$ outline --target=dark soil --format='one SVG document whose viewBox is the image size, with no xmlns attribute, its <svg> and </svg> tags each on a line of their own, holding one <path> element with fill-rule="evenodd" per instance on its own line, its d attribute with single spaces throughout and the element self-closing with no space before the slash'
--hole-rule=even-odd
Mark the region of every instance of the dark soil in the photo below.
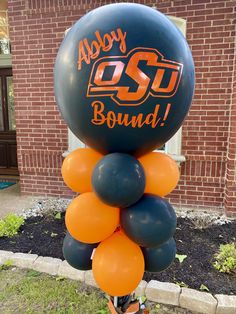
<svg viewBox="0 0 236 314">
<path fill-rule="evenodd" d="M 145 273 L 144 279 L 148 281 L 154 279 L 162 281 L 178 283 L 192 288 L 199 289 L 202 284 L 206 286 L 211 293 L 236 294 L 236 276 L 221 273 L 214 269 L 212 265 L 213 258 L 218 249 L 220 244 L 228 243 L 236 240 L 236 221 L 221 226 L 217 225 L 211 226 L 203 230 L 195 229 L 194 225 L 189 219 L 183 218 L 179 218 L 175 237 L 177 245 L 177 253 L 187 255 L 187 258 L 181 263 L 176 259 L 172 266 L 159 274 Z M 66 233 L 64 218 L 60 219 L 56 219 L 53 217 L 39 217 L 27 219 L 20 233 L 12 238 L 0 238 L 0 249 L 5 250 L 9 250 L 14 252 L 33 253 L 43 256 L 49 256 L 64 259 L 62 253 L 62 247 L 63 239 Z"/>
</svg>

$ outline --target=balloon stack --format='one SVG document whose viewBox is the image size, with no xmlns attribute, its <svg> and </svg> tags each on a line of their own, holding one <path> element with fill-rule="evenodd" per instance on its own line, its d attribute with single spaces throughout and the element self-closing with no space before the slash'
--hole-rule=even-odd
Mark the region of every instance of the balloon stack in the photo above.
<svg viewBox="0 0 236 314">
<path fill-rule="evenodd" d="M 176 132 L 182 124 L 191 104 L 194 88 L 194 66 L 192 56 L 186 40 L 169 19 L 159 12 L 143 5 L 135 4 L 121 3 L 103 6 L 88 13 L 72 27 L 60 46 L 55 64 L 54 83 L 56 100 L 63 117 L 71 131 L 82 141 L 91 148 L 81 148 L 74 151 L 65 158 L 62 168 L 62 175 L 66 185 L 79 194 L 67 208 L 65 220 L 68 231 L 63 244 L 64 257 L 72 267 L 83 270 L 92 269 L 96 282 L 101 289 L 110 295 L 119 297 L 131 294 L 141 281 L 145 269 L 151 272 L 158 272 L 168 268 L 175 256 L 176 249 L 173 237 L 176 226 L 176 215 L 171 205 L 164 197 L 174 189 L 179 179 L 179 170 L 174 160 L 164 153 L 152 151 L 163 146 Z"/>
</svg>

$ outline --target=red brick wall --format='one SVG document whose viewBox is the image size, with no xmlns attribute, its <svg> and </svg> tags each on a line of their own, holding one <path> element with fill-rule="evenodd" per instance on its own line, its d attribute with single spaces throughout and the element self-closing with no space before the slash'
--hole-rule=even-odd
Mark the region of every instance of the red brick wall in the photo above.
<svg viewBox="0 0 236 314">
<path fill-rule="evenodd" d="M 187 19 L 187 39 L 193 52 L 196 68 L 196 87 L 194 101 L 188 117 L 183 126 L 183 152 L 187 160 L 181 167 L 182 176 L 178 188 L 172 193 L 171 198 L 172 203 L 184 207 L 226 209 L 229 213 L 236 212 L 236 193 L 234 177 L 235 165 L 236 131 L 236 107 L 235 98 L 236 82 L 233 89 L 233 82 L 234 51 L 236 2 L 228 0 L 205 0 L 173 1 L 163 0 L 155 1 L 142 0 L 133 2 L 155 5 L 162 13 Z M 70 0 L 52 0 L 48 1 L 36 0 L 9 0 L 10 33 L 12 45 L 17 127 L 18 156 L 22 193 L 29 194 L 59 196 L 71 195 L 60 179 L 60 169 L 62 160 L 61 153 L 67 149 L 67 130 L 59 115 L 55 102 L 53 91 L 53 67 L 56 54 L 65 30 L 90 9 L 114 1 Z"/>
<path fill-rule="evenodd" d="M 234 66 L 233 75 L 232 88 L 233 92 L 232 95 L 232 99 L 230 111 L 229 131 L 228 144 L 227 156 L 226 171 L 226 179 L 225 202 L 225 206 L 227 210 L 227 214 L 230 215 L 235 216 L 236 210 L 236 55 L 234 58 Z"/>
</svg>

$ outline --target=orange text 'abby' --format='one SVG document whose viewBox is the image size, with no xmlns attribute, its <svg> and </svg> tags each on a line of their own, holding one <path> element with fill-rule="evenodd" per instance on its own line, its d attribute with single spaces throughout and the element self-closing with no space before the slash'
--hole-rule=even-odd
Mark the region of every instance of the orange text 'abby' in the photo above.
<svg viewBox="0 0 236 314">
<path fill-rule="evenodd" d="M 126 36 L 126 32 L 123 32 L 120 27 L 116 30 L 114 30 L 109 33 L 106 33 L 102 36 L 98 30 L 95 33 L 96 38 L 97 39 L 93 40 L 90 44 L 87 38 L 85 38 L 79 42 L 78 51 L 78 70 L 81 70 L 83 60 L 86 64 L 90 64 L 91 60 L 92 59 L 96 59 L 99 55 L 101 51 L 107 52 L 111 50 L 113 46 L 114 41 L 115 42 L 119 43 L 119 48 L 122 53 L 126 53 L 126 42 L 125 40 Z"/>
</svg>

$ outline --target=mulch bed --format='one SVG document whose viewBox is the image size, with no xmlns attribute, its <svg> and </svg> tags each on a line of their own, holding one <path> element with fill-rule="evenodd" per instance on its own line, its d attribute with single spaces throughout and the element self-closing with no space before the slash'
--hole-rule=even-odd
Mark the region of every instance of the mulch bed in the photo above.
<svg viewBox="0 0 236 314">
<path fill-rule="evenodd" d="M 213 257 L 217 251 L 220 244 L 228 243 L 236 240 L 236 221 L 222 225 L 214 225 L 202 230 L 195 228 L 193 222 L 186 218 L 179 218 L 175 237 L 177 245 L 177 253 L 187 255 L 187 258 L 181 263 L 176 259 L 174 263 L 167 270 L 157 274 L 145 273 L 144 279 L 148 281 L 152 279 L 168 282 L 181 283 L 195 289 L 199 289 L 202 284 L 208 287 L 209 291 L 213 293 L 232 294 L 236 295 L 236 276 L 221 273 L 214 269 L 212 265 Z M 62 247 L 63 239 L 66 233 L 64 218 L 58 219 L 50 217 L 36 217 L 27 219 L 20 233 L 12 238 L 0 238 L 0 249 L 5 250 L 9 250 L 15 252 L 32 253 L 44 256 L 49 256 L 64 259 L 62 253 Z"/>
</svg>

